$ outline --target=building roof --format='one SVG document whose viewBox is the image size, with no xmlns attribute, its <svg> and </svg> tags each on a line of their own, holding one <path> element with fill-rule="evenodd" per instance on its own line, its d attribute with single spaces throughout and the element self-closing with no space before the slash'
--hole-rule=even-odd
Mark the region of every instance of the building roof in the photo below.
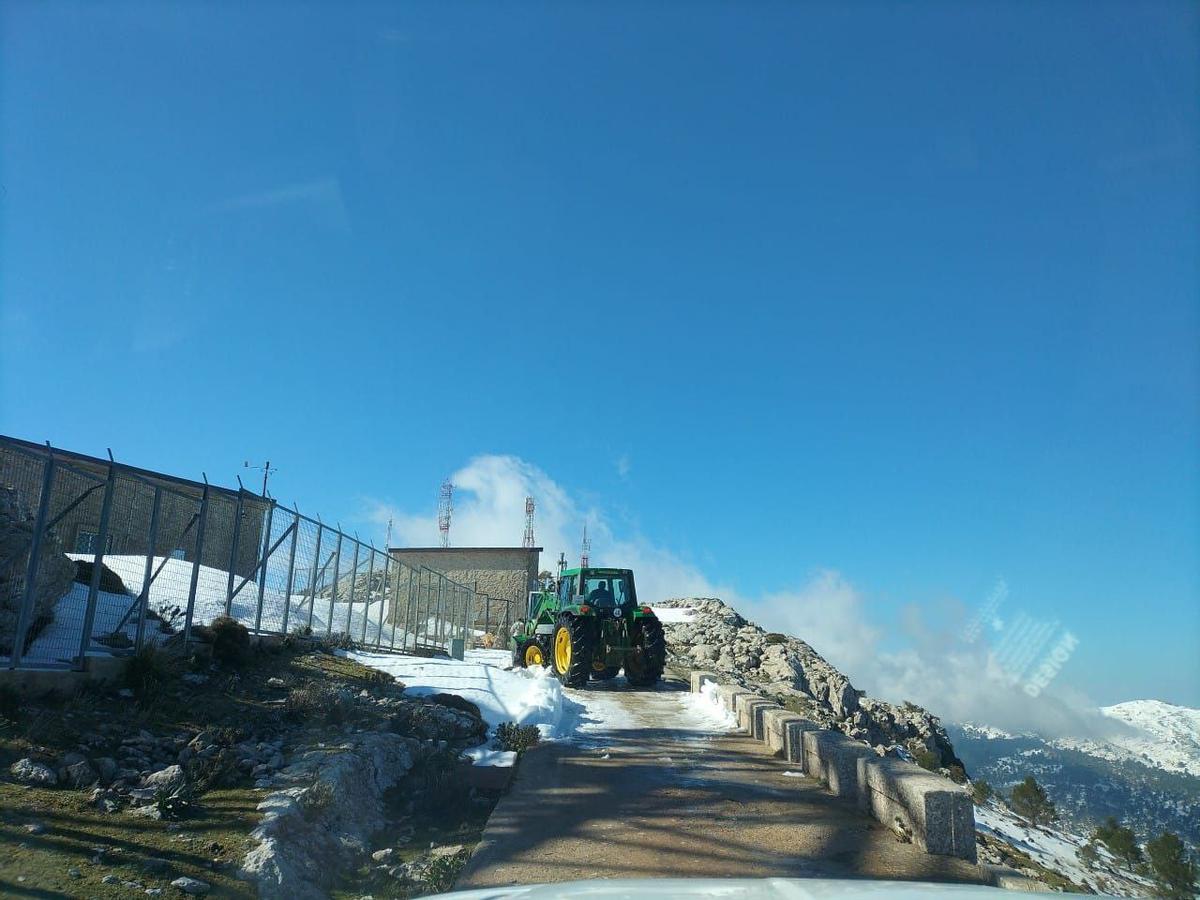
<svg viewBox="0 0 1200 900">
<path fill-rule="evenodd" d="M 36 443 L 6 435 L 0 435 L 0 450 L 6 443 L 35 456 L 43 457 L 52 452 L 57 459 L 100 474 L 106 473 L 110 465 L 115 466 L 118 471 L 186 493 L 198 496 L 203 492 L 206 484 L 186 478 L 92 456 L 78 452 Z M 275 501 L 243 488 L 240 492 L 246 502 L 268 504 Z M 239 490 L 208 483 L 210 494 L 216 493 L 238 497 Z"/>
<path fill-rule="evenodd" d="M 443 553 L 462 551 L 479 552 L 541 552 L 544 548 L 538 547 L 444 547 L 393 547 L 388 549 L 388 553 L 405 552 Z"/>
</svg>

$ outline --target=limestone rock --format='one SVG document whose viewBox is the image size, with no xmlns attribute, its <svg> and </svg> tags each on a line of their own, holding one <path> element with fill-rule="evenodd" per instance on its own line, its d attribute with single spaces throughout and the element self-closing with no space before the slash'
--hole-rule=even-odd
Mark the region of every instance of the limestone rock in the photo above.
<svg viewBox="0 0 1200 900">
<path fill-rule="evenodd" d="M 11 765 L 10 770 L 11 776 L 20 783 L 45 787 L 51 787 L 58 784 L 58 776 L 53 769 L 44 764 L 36 762 L 29 758 L 24 758 Z"/>
</svg>

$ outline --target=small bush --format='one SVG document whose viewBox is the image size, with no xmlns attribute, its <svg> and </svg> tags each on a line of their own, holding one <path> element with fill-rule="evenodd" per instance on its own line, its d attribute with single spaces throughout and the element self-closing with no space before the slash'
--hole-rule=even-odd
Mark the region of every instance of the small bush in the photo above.
<svg viewBox="0 0 1200 900">
<path fill-rule="evenodd" d="M 15 724 L 19 722 L 24 712 L 24 706 L 20 694 L 11 685 L 0 685 L 0 723 L 6 723 Z"/>
<path fill-rule="evenodd" d="M 930 750 L 923 748 L 917 748 L 913 753 L 914 759 L 919 766 L 930 771 L 936 771 L 939 769 L 941 760 L 938 754 Z"/>
<path fill-rule="evenodd" d="M 354 705 L 354 699 L 324 683 L 313 681 L 309 681 L 290 690 L 287 697 L 285 707 L 287 714 L 294 719 L 302 721 L 310 720 L 320 722 L 341 723 L 352 717 Z"/>
<path fill-rule="evenodd" d="M 232 617 L 221 616 L 214 619 L 209 627 L 212 640 L 212 649 L 214 658 L 225 663 L 239 663 L 248 656 L 250 647 L 250 636 L 245 626 Z"/>
<path fill-rule="evenodd" d="M 787 639 L 788 639 L 786 635 L 781 633 L 768 633 L 764 640 L 767 645 L 776 645 L 786 643 Z"/>
<path fill-rule="evenodd" d="M 177 659 L 154 645 L 148 643 L 138 650 L 123 666 L 121 678 L 123 685 L 131 690 L 139 701 L 145 703 L 151 701 L 166 683 L 175 678 L 178 673 L 179 664 Z"/>
<path fill-rule="evenodd" d="M 993 789 L 987 781 L 983 779 L 977 779 L 971 783 L 971 791 L 973 799 L 976 804 L 982 804 L 992 797 L 994 793 Z"/>
<path fill-rule="evenodd" d="M 497 726 L 493 745 L 495 749 L 515 752 L 519 755 L 538 744 L 540 739 L 540 734 L 536 726 L 530 725 L 521 726 L 511 722 L 505 722 Z"/>
<path fill-rule="evenodd" d="M 316 781 L 306 790 L 300 798 L 300 804 L 306 819 L 313 822 L 327 809 L 333 804 L 334 792 L 331 786 L 327 782 Z"/>
<path fill-rule="evenodd" d="M 957 784 L 967 784 L 969 780 L 965 770 L 961 765 L 953 764 L 948 767 L 948 773 L 951 780 Z"/>
</svg>

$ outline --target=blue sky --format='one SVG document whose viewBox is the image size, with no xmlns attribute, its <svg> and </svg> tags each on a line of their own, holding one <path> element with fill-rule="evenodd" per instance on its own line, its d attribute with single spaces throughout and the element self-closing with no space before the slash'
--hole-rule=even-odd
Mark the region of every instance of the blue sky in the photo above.
<svg viewBox="0 0 1200 900">
<path fill-rule="evenodd" d="M 608 550 L 640 541 L 754 603 L 796 596 L 833 571 L 881 631 L 880 647 L 905 647 L 910 611 L 979 606 L 1002 577 L 1013 609 L 1063 621 L 1081 641 L 1059 681 L 1101 703 L 1148 696 L 1200 706 L 1200 485 L 1198 481 L 1198 14 L 1194 4 L 603 4 L 112 4 L 6 3 L 0 12 L 0 426 L 4 432 L 230 483 L 244 459 L 273 459 L 278 497 L 380 537 L 378 508 L 429 517 L 440 480 L 484 454 L 519 458 L 572 497 L 565 510 L 603 517 Z"/>
</svg>

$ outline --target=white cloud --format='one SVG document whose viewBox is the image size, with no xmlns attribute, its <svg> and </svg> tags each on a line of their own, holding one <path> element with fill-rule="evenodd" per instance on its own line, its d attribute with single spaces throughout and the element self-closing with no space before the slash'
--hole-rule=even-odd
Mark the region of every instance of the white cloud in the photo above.
<svg viewBox="0 0 1200 900">
<path fill-rule="evenodd" d="M 631 471 L 632 466 L 632 462 L 628 453 L 624 453 L 615 461 L 615 466 L 619 477 L 623 480 L 627 479 Z"/>
<path fill-rule="evenodd" d="M 888 632 L 881 616 L 854 585 L 837 571 L 818 571 L 794 588 L 751 597 L 711 579 L 696 565 L 639 534 L 618 534 L 601 509 L 582 506 L 542 469 L 514 456 L 482 455 L 450 476 L 456 487 L 450 544 L 460 546 L 519 546 L 523 535 L 525 498 L 532 495 L 536 502 L 535 537 L 543 549 L 542 568 L 553 570 L 561 552 L 571 564 L 578 564 L 583 523 L 587 522 L 593 564 L 633 568 L 636 575 L 640 600 L 652 602 L 672 597 L 719 597 L 765 628 L 801 637 L 869 694 L 895 702 L 911 699 L 950 721 L 977 721 L 1014 731 L 1037 730 L 1049 736 L 1090 734 L 1103 725 L 1089 700 L 1051 688 L 1034 701 L 1008 682 L 984 642 L 969 643 L 962 637 L 968 610 L 960 603 L 937 609 L 912 605 L 903 610 L 898 627 Z M 438 541 L 436 513 L 413 514 L 376 502 L 367 515 L 381 530 L 393 519 L 392 546 L 434 546 Z"/>
<path fill-rule="evenodd" d="M 213 205 L 212 210 L 218 212 L 233 212 L 264 209 L 280 206 L 290 205 L 306 212 L 313 220 L 339 231 L 349 230 L 349 220 L 339 179 L 332 177 L 325 177 L 310 181 L 272 187 L 226 199 Z"/>
</svg>

